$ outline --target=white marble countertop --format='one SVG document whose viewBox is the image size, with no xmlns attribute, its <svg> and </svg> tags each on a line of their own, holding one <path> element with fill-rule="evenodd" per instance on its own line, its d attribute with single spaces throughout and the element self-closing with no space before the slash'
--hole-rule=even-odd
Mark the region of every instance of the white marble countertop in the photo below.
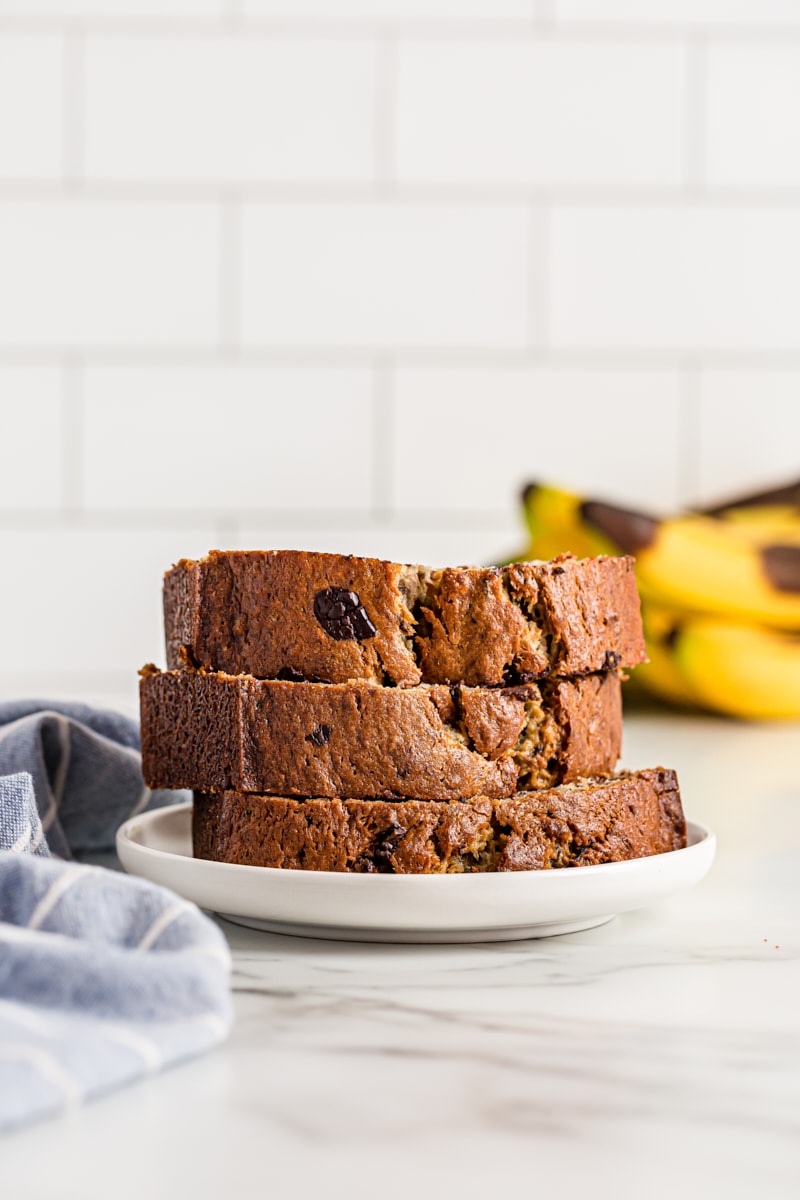
<svg viewBox="0 0 800 1200">
<path fill-rule="evenodd" d="M 389 946 L 294 939 L 223 925 L 234 952 L 237 1025 L 227 1045 L 207 1056 L 58 1119 L 13 1135 L 0 1143 L 0 1189 L 7 1200 L 134 1198 L 453 1196 L 536 1195 L 541 1187 L 569 1196 L 798 1197 L 800 1192 L 800 736 L 798 727 L 752 727 L 714 720 L 640 714 L 626 721 L 626 765 L 677 767 L 688 815 L 710 825 L 718 835 L 718 859 L 709 877 L 690 893 L 588 932 L 544 940 L 468 946 Z"/>
</svg>

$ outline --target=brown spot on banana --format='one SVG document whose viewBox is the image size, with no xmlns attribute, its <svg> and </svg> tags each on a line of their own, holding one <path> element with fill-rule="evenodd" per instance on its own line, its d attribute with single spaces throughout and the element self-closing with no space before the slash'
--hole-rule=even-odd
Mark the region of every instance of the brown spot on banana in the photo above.
<svg viewBox="0 0 800 1200">
<path fill-rule="evenodd" d="M 773 545 L 762 548 L 761 553 L 762 566 L 769 581 L 778 591 L 796 593 L 800 593 L 800 546 L 792 545 Z"/>
<path fill-rule="evenodd" d="M 580 513 L 582 520 L 606 536 L 626 553 L 634 554 L 649 547 L 655 540 L 660 522 L 645 514 L 624 509 L 597 501 L 587 501 L 580 506 Z"/>
<path fill-rule="evenodd" d="M 732 509 L 767 506 L 800 506 L 800 479 L 784 486 L 732 498 L 722 503 L 694 510 L 700 513 L 710 516 L 720 516 Z"/>
</svg>

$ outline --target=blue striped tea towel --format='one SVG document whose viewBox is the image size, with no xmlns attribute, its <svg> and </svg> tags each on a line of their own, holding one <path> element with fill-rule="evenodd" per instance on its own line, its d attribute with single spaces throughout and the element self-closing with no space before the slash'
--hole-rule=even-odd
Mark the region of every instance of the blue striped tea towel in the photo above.
<svg viewBox="0 0 800 1200">
<path fill-rule="evenodd" d="M 151 883 L 75 860 L 83 855 L 113 848 L 116 828 L 133 813 L 185 798 L 178 793 L 150 793 L 142 782 L 136 722 L 124 715 L 80 705 L 26 701 L 0 704 L 0 1131 L 55 1113 L 213 1046 L 227 1035 L 233 1016 L 229 989 L 230 959 L 225 939 L 217 927 L 192 904 Z"/>
</svg>

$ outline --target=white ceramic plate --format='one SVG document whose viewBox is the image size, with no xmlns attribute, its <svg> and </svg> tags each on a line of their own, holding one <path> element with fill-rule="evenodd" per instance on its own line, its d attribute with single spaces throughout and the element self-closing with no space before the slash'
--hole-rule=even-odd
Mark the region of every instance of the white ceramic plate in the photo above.
<svg viewBox="0 0 800 1200">
<path fill-rule="evenodd" d="M 230 864 L 194 859 L 191 844 L 191 803 L 138 815 L 122 825 L 117 835 L 117 852 L 126 870 L 167 887 L 234 922 L 277 933 L 345 940 L 422 943 L 496 941 L 548 936 L 591 928 L 610 920 L 615 914 L 655 903 L 698 882 L 708 872 L 715 854 L 715 837 L 697 823 L 687 823 L 688 845 L 685 849 L 627 862 L 545 871 L 403 876 L 286 870 Z"/>
</svg>

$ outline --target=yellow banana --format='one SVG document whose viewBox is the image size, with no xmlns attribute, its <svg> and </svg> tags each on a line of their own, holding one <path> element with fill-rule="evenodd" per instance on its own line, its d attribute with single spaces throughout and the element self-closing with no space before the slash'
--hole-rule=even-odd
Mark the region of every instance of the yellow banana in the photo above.
<svg viewBox="0 0 800 1200">
<path fill-rule="evenodd" d="M 800 511 L 786 506 L 765 506 L 734 508 L 721 513 L 717 519 L 734 527 L 737 533 L 747 539 L 754 545 L 763 545 L 773 543 L 800 544 Z"/>
<path fill-rule="evenodd" d="M 741 617 L 778 628 L 800 630 L 800 545 L 756 545 L 736 531 L 711 518 L 678 518 L 653 524 L 650 543 L 627 544 L 621 533 L 621 548 L 636 553 L 637 577 L 642 594 L 667 603 L 699 611 Z"/>
<path fill-rule="evenodd" d="M 584 498 L 568 491 L 543 484 L 530 483 L 522 491 L 524 516 L 532 539 L 532 548 L 539 547 L 543 558 L 568 550 L 577 554 L 618 553 L 620 548 L 600 532 L 585 523 L 582 512 Z M 785 540 L 792 544 L 800 543 L 800 482 L 760 495 L 765 498 L 749 497 L 712 509 L 687 513 L 680 519 L 690 521 L 700 519 L 701 528 L 709 517 L 722 522 L 721 531 L 729 523 L 746 539 L 756 545 Z M 557 546 L 552 555 L 543 552 Z"/>
<path fill-rule="evenodd" d="M 800 636 L 701 614 L 676 611 L 645 603 L 643 617 L 650 661 L 636 669 L 636 681 L 655 696 L 683 706 L 701 707 L 747 719 L 800 719 Z"/>
<path fill-rule="evenodd" d="M 674 636 L 681 616 L 675 612 L 643 604 L 642 615 L 649 660 L 637 667 L 634 676 L 635 682 L 656 697 L 681 706 L 697 707 L 699 701 L 682 675 L 674 659 Z"/>
<path fill-rule="evenodd" d="M 698 704 L 722 713 L 748 719 L 800 719 L 800 637 L 738 623 L 726 622 L 701 615 L 687 617 L 676 625 L 670 642 L 673 661 L 678 675 Z"/>
<path fill-rule="evenodd" d="M 642 513 L 632 512 L 596 501 L 588 501 L 561 489 L 530 484 L 523 493 L 525 516 L 531 537 L 530 557 L 549 558 L 566 551 L 582 555 L 628 552 L 635 555 L 637 580 L 643 597 L 650 597 L 663 604 L 750 619 L 777 628 L 800 629 L 800 539 L 792 532 L 792 537 L 760 540 L 735 522 L 694 514 L 658 521 Z"/>
<path fill-rule="evenodd" d="M 635 555 L 637 579 L 641 594 L 669 606 L 746 618 L 778 629 L 800 630 L 800 540 L 759 541 L 741 532 L 736 523 L 696 514 L 661 520 L 596 501 L 587 501 L 553 489 L 537 487 L 526 494 L 526 515 L 536 556 L 545 557 L 570 549 L 579 554 L 626 552 Z"/>
<path fill-rule="evenodd" d="M 800 490 L 797 485 L 723 506 L 712 514 L 692 513 L 660 521 L 543 485 L 529 485 L 522 494 L 530 537 L 528 557 L 545 558 L 569 551 L 579 555 L 634 553 L 650 662 L 637 669 L 635 681 L 657 696 L 684 706 L 702 707 L 748 719 L 800 718 L 800 636 L 790 631 L 800 631 Z"/>
<path fill-rule="evenodd" d="M 739 497 L 722 504 L 705 509 L 696 510 L 698 515 L 712 517 L 735 526 L 738 533 L 749 539 L 755 545 L 767 545 L 771 543 L 800 544 L 800 479 L 792 483 L 758 493 Z"/>
<path fill-rule="evenodd" d="M 530 534 L 529 557 L 543 559 L 553 558 L 562 553 L 571 552 L 581 558 L 605 553 L 616 554 L 620 551 L 602 534 L 585 526 L 581 519 L 580 513 L 582 498 L 570 492 L 547 485 L 530 483 L 523 489 L 522 498 L 525 520 Z"/>
</svg>

